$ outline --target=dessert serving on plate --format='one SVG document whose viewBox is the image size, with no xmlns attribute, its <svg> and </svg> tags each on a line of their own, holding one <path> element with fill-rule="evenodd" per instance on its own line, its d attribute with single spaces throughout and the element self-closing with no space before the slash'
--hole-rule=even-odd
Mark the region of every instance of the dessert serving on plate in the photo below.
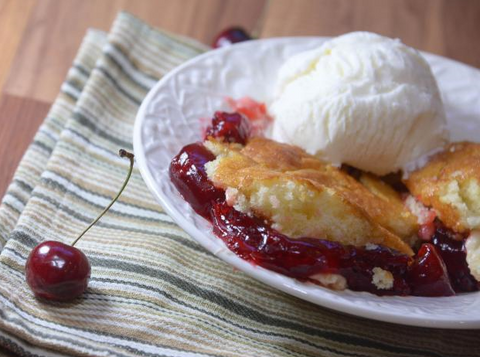
<svg viewBox="0 0 480 357">
<path fill-rule="evenodd" d="M 214 233 L 238 256 L 255 264 L 282 274 L 337 290 L 349 289 L 383 295 L 447 296 L 478 290 L 480 275 L 480 240 L 475 232 L 480 224 L 480 206 L 476 197 L 480 194 L 479 145 L 471 143 L 449 144 L 442 102 L 435 80 L 426 61 L 417 52 L 398 41 L 367 33 L 352 33 L 327 42 L 318 49 L 299 54 L 288 60 L 280 70 L 274 98 L 268 107 L 272 122 L 263 106 L 251 100 L 229 101 L 235 112 L 217 112 L 205 132 L 204 141 L 187 145 L 174 157 L 170 166 L 170 179 L 194 210 L 212 223 Z"/>
</svg>

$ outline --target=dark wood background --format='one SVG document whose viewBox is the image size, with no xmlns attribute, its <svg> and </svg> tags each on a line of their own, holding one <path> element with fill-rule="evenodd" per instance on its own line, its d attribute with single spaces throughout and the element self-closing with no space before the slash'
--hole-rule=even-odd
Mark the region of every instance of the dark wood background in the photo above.
<svg viewBox="0 0 480 357">
<path fill-rule="evenodd" d="M 90 27 L 108 30 L 118 11 L 127 10 L 153 25 L 195 38 L 209 44 L 217 32 L 229 25 L 240 25 L 259 37 L 310 35 L 332 36 L 356 30 L 367 30 L 393 37 L 399 37 L 407 44 L 423 50 L 446 56 L 480 68 L 480 0 L 231 0 L 0 0 L 0 197 L 2 197 L 18 163 L 54 99 L 86 31 Z"/>
</svg>

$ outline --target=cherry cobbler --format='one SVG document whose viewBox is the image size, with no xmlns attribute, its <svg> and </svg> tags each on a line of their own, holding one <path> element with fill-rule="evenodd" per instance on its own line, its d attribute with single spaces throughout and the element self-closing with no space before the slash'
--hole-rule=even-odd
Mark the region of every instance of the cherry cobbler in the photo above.
<svg viewBox="0 0 480 357">
<path fill-rule="evenodd" d="M 211 222 L 214 232 L 235 254 L 256 265 L 306 282 L 310 282 L 337 290 L 347 289 L 384 295 L 450 296 L 456 293 L 476 291 L 479 286 L 477 273 L 467 262 L 465 243 L 471 231 L 480 226 L 480 187 L 477 178 L 480 172 L 480 145 L 468 143 L 453 144 L 403 181 L 394 176 L 380 177 L 349 167 L 336 167 L 321 161 L 298 147 L 280 143 L 252 134 L 252 122 L 239 109 L 237 113 L 216 112 L 210 126 L 205 131 L 204 141 L 185 146 L 173 159 L 170 166 L 170 177 L 179 192 L 197 213 Z M 260 125 L 253 120 L 253 127 Z"/>
</svg>

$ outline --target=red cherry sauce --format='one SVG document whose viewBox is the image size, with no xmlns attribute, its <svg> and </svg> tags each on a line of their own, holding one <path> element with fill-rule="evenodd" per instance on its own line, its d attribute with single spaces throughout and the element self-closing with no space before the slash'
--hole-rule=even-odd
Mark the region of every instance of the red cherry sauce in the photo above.
<svg viewBox="0 0 480 357">
<path fill-rule="evenodd" d="M 412 295 L 436 297 L 437 296 L 449 296 L 456 295 L 451 285 L 446 266 L 436 248 L 431 243 L 426 243 L 421 246 L 418 252 L 414 263 L 410 266 L 407 278 L 409 284 L 412 289 Z"/>
<path fill-rule="evenodd" d="M 182 148 L 178 155 L 173 158 L 169 168 L 169 174 L 172 181 L 185 200 L 189 203 L 196 212 L 205 218 L 209 219 L 212 202 L 219 200 L 223 201 L 225 198 L 224 192 L 214 187 L 208 178 L 205 168 L 206 163 L 215 159 L 215 156 L 201 143 L 193 143 Z"/>
<path fill-rule="evenodd" d="M 398 254 L 386 248 L 378 246 L 371 250 L 350 246 L 345 246 L 339 243 L 321 239 L 304 237 L 295 239 L 290 238 L 273 229 L 258 218 L 249 216 L 234 209 L 223 202 L 213 203 L 212 220 L 214 233 L 225 242 L 229 249 L 242 258 L 270 270 L 305 281 L 312 275 L 320 273 L 334 273 L 342 275 L 346 278 L 349 290 L 366 291 L 380 295 L 408 295 L 410 290 L 404 278 L 410 258 L 405 255 Z M 391 272 L 394 277 L 394 288 L 387 290 L 379 289 L 372 283 L 373 271 L 376 266 Z"/>
<path fill-rule="evenodd" d="M 435 231 L 431 240 L 432 243 L 435 247 L 445 263 L 452 286 L 455 292 L 468 292 L 477 291 L 479 288 L 478 283 L 471 273 L 466 260 L 465 237 L 460 236 L 445 227 L 438 219 L 435 223 Z"/>
<path fill-rule="evenodd" d="M 229 113 L 216 111 L 212 120 L 212 125 L 207 128 L 205 136 L 206 137 L 222 138 L 224 142 L 233 142 L 245 145 L 251 133 L 251 128 L 249 120 L 239 113 Z"/>
<path fill-rule="evenodd" d="M 230 97 L 225 98 L 226 102 L 233 111 L 244 115 L 249 120 L 251 127 L 251 134 L 257 136 L 263 136 L 266 129 L 270 126 L 274 119 L 268 114 L 266 104 L 255 100 L 250 97 L 246 96 L 238 99 L 234 99 Z"/>
<path fill-rule="evenodd" d="M 361 247 L 349 246 L 344 246 L 348 255 L 342 259 L 339 271 L 339 273 L 347 279 L 348 289 L 356 291 L 366 291 L 380 295 L 410 295 L 410 288 L 405 279 L 409 264 L 411 263 L 411 258 L 403 254 L 378 245 L 373 249 L 366 249 Z M 388 290 L 378 289 L 372 282 L 373 270 L 376 266 L 393 274 L 394 280 L 393 287 Z"/>
</svg>

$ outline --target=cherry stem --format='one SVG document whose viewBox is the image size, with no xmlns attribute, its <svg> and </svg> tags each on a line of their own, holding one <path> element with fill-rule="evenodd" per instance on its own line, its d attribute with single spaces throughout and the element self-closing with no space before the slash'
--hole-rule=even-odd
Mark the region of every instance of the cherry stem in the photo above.
<svg viewBox="0 0 480 357">
<path fill-rule="evenodd" d="M 113 200 L 110 203 L 99 215 L 73 242 L 70 246 L 74 246 L 85 233 L 100 220 L 102 216 L 106 213 L 117 200 L 120 196 L 124 190 L 131 176 L 133 170 L 134 162 L 134 155 L 131 153 L 123 149 L 120 149 L 119 152 L 120 157 L 127 157 L 130 161 L 130 166 L 129 171 L 125 180 L 120 190 Z"/>
</svg>

